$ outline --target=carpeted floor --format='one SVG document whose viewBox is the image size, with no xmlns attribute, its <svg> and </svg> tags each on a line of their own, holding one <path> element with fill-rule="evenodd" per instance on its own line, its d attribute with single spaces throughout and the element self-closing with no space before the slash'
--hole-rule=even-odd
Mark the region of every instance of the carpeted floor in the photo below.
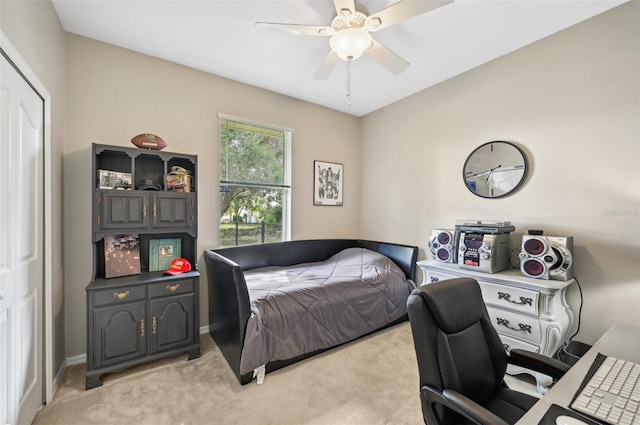
<svg viewBox="0 0 640 425">
<path fill-rule="evenodd" d="M 103 375 L 104 386 L 85 391 L 85 365 L 76 365 L 67 370 L 53 400 L 37 414 L 33 425 L 147 424 L 152 425 L 235 424 L 322 425 L 341 424 L 359 425 L 392 424 L 405 425 L 422 424 L 419 397 L 417 367 L 409 323 L 399 325 L 266 375 L 264 384 L 258 385 L 254 382 L 244 386 L 239 384 L 210 336 L 202 334 L 202 356 L 189 362 L 186 355 L 143 365 L 117 374 Z"/>
</svg>

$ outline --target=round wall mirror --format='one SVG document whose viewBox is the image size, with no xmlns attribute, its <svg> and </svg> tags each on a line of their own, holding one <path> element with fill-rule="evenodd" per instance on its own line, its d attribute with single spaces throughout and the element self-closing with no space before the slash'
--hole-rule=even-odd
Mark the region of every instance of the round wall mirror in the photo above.
<svg viewBox="0 0 640 425">
<path fill-rule="evenodd" d="M 523 151 L 512 143 L 503 141 L 493 141 L 484 144 L 475 149 L 466 159 L 463 169 L 463 179 L 467 188 L 475 195 L 486 198 L 498 198 L 506 196 L 514 192 L 524 182 L 527 172 L 527 160 Z"/>
</svg>

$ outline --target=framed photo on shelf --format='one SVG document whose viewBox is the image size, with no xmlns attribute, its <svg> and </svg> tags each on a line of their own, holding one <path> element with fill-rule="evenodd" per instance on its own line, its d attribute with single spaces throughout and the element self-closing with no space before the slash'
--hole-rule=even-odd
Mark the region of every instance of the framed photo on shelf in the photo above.
<svg viewBox="0 0 640 425">
<path fill-rule="evenodd" d="M 132 178 L 131 173 L 116 172 L 109 170 L 103 170 L 98 170 L 99 188 L 102 189 L 131 189 Z"/>
<path fill-rule="evenodd" d="M 315 160 L 314 163 L 314 205 L 329 206 L 343 206 L 343 164 L 320 161 Z"/>
<path fill-rule="evenodd" d="M 137 234 L 117 234 L 104 237 L 105 274 L 106 278 L 118 277 L 123 276 L 140 274 L 141 270 L 139 240 Z"/>
<path fill-rule="evenodd" d="M 173 259 L 181 257 L 181 238 L 166 238 L 164 239 L 151 239 L 149 242 L 149 271 L 164 271 L 168 269 Z"/>
</svg>

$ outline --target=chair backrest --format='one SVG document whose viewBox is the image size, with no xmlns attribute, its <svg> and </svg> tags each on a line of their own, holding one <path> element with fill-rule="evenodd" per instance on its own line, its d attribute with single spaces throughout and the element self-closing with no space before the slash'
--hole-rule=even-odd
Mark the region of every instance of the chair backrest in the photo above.
<svg viewBox="0 0 640 425">
<path fill-rule="evenodd" d="M 408 300 L 408 313 L 412 331 L 419 370 L 420 388 L 426 385 L 437 390 L 452 389 L 470 398 L 480 404 L 491 398 L 502 384 L 507 364 L 507 357 L 504 347 L 491 323 L 477 281 L 470 278 L 457 278 L 423 285 L 414 290 Z M 453 423 L 456 415 L 450 411 L 439 408 L 436 413 L 442 423 Z"/>
</svg>

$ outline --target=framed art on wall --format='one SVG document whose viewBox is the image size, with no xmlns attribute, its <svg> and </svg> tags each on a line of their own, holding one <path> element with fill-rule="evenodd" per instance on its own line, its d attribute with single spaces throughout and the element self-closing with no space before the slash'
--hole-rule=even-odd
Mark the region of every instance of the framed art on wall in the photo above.
<svg viewBox="0 0 640 425">
<path fill-rule="evenodd" d="M 315 160 L 314 163 L 314 205 L 331 206 L 343 206 L 343 165 L 336 163 L 320 161 Z"/>
</svg>

